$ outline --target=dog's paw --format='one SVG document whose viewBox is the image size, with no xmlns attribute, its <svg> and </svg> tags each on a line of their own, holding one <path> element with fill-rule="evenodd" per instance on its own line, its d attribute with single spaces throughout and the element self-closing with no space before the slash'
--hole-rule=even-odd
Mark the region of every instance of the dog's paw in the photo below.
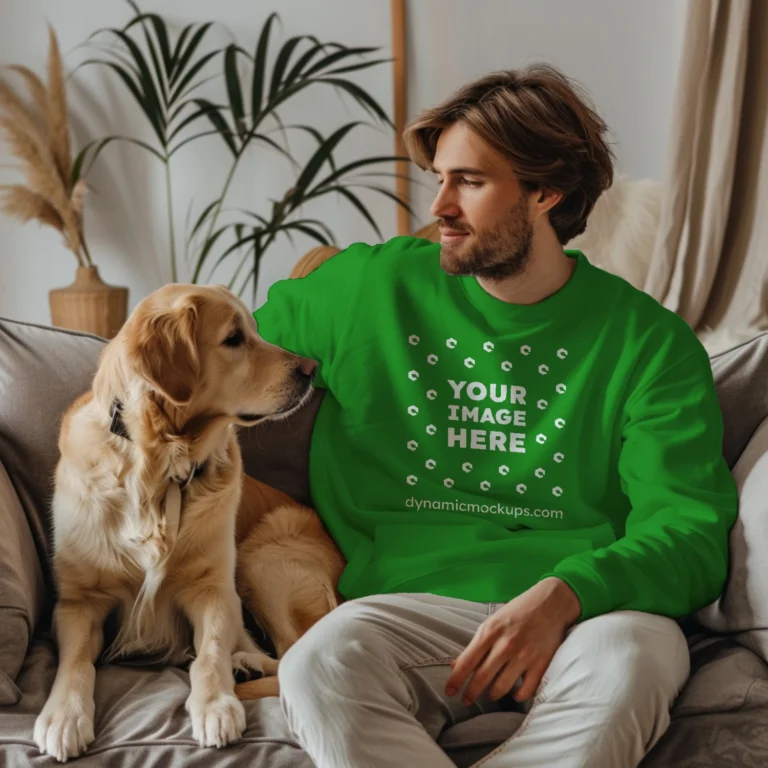
<svg viewBox="0 0 768 768">
<path fill-rule="evenodd" d="M 48 702 L 36 720 L 33 733 L 34 740 L 41 752 L 50 755 L 60 762 L 64 762 L 83 753 L 94 739 L 93 717 L 83 702 L 76 699 L 70 699 L 63 702 Z"/>
<path fill-rule="evenodd" d="M 245 711 L 243 705 L 233 694 L 223 693 L 217 697 L 204 702 L 193 694 L 187 699 L 186 708 L 190 715 L 192 723 L 193 736 L 202 747 L 222 747 L 240 738 L 245 730 L 246 724 Z"/>
<path fill-rule="evenodd" d="M 235 680 L 238 684 L 266 676 L 273 676 L 277 674 L 278 665 L 278 661 L 270 657 L 263 653 L 255 652 L 237 652 L 232 655 L 232 667 Z"/>
</svg>

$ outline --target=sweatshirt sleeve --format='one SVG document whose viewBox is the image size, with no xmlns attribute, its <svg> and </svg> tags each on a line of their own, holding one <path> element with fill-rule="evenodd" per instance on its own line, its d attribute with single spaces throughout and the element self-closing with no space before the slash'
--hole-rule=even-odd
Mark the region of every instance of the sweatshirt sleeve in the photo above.
<svg viewBox="0 0 768 768">
<path fill-rule="evenodd" d="M 711 602 L 721 593 L 727 575 L 729 531 L 737 516 L 737 487 L 722 454 L 723 422 L 707 354 L 701 345 L 692 351 L 688 345 L 686 353 L 635 390 L 627 399 L 618 467 L 623 490 L 631 504 L 624 535 L 607 547 L 563 559 L 551 573 L 569 584 L 583 604 L 580 621 L 616 610 L 633 610 L 681 618 Z"/>
<path fill-rule="evenodd" d="M 326 388 L 343 335 L 366 268 L 375 246 L 358 243 L 333 256 L 303 278 L 285 279 L 275 283 L 269 289 L 266 303 L 253 313 L 260 336 L 266 341 L 296 354 L 315 360 L 318 364 L 315 380 L 315 387 Z"/>
</svg>

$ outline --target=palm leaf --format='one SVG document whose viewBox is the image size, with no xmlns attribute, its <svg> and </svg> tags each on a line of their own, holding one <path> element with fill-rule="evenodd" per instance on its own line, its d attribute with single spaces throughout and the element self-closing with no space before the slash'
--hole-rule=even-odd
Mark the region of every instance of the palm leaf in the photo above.
<svg viewBox="0 0 768 768">
<path fill-rule="evenodd" d="M 161 99 L 159 95 L 149 66 L 141 50 L 134 40 L 125 32 L 114 28 L 109 30 L 120 39 L 127 48 L 138 71 L 142 97 L 140 102 L 147 117 L 155 130 L 162 147 L 165 149 L 167 145 L 166 129 L 166 123 L 161 105 Z"/>
<path fill-rule="evenodd" d="M 266 72 L 266 64 L 270 37 L 273 24 L 280 17 L 275 13 L 271 13 L 263 27 L 255 51 L 253 77 L 251 88 L 251 119 L 254 128 L 257 123 L 257 117 L 260 113 L 265 90 Z"/>
<path fill-rule="evenodd" d="M 255 306 L 258 288 L 258 279 L 260 258 L 260 254 L 254 248 L 253 265 L 253 282 L 251 283 L 252 287 L 251 304 Z"/>
<path fill-rule="evenodd" d="M 191 83 L 194 78 L 205 66 L 211 59 L 221 52 L 217 50 L 208 53 L 203 56 L 194 63 L 178 82 L 170 98 L 170 103 L 174 104 L 180 99 L 186 96 L 193 90 L 201 84 L 200 82 L 187 90 L 187 86 Z"/>
<path fill-rule="evenodd" d="M 323 69 L 324 69 L 345 58 L 357 55 L 365 55 L 379 50 L 379 48 L 373 47 L 365 47 L 351 48 L 343 47 L 340 49 L 317 62 L 304 73 L 305 77 L 309 77 Z"/>
<path fill-rule="evenodd" d="M 142 148 L 149 152 L 163 162 L 166 160 L 161 153 L 153 147 L 145 142 L 125 136 L 114 135 L 98 140 L 93 140 L 80 150 L 73 164 L 71 179 L 71 185 L 73 186 L 82 178 L 86 177 L 89 173 L 91 168 L 103 149 L 109 144 L 117 140 L 124 141 L 133 144 Z"/>
<path fill-rule="evenodd" d="M 240 249 L 243 245 L 250 244 L 252 249 L 258 249 L 260 238 L 264 235 L 264 231 L 257 228 L 252 229 L 252 234 L 244 237 L 242 233 L 246 227 L 241 224 L 231 226 L 235 230 L 236 240 L 235 244 L 231 246 L 219 257 L 210 271 L 208 281 L 210 282 L 218 267 L 234 252 Z M 250 252 L 250 248 L 246 253 Z"/>
<path fill-rule="evenodd" d="M 225 49 L 224 62 L 224 67 L 225 77 L 230 107 L 237 133 L 242 139 L 247 132 L 245 120 L 243 100 L 240 80 L 237 63 L 237 51 L 235 45 L 230 45 Z"/>
<path fill-rule="evenodd" d="M 144 111 L 144 98 L 139 80 L 139 72 L 130 68 L 125 62 L 117 63 L 103 59 L 88 59 L 82 62 L 80 66 L 85 66 L 94 64 L 108 67 L 117 73 L 143 111 Z"/>
<path fill-rule="evenodd" d="M 230 254 L 238 250 L 243 246 L 254 242 L 265 234 L 264 230 L 254 229 L 252 234 L 235 240 L 235 242 L 228 246 L 216 262 L 212 271 L 211 274 L 215 271 L 216 267 L 220 265 Z M 232 229 L 235 225 L 229 225 L 223 229 Z"/>
<path fill-rule="evenodd" d="M 74 185 L 83 175 L 87 174 L 87 170 L 83 173 L 83 166 L 84 166 L 89 153 L 94 147 L 101 143 L 109 143 L 109 138 L 101 141 L 95 140 L 90 142 L 79 152 L 74 161 L 72 171 L 72 175 L 70 183 Z M 88 168 L 90 168 L 91 163 L 89 163 Z"/>
<path fill-rule="evenodd" d="M 234 285 L 243 267 L 248 261 L 251 252 L 256 246 L 255 242 L 254 245 L 247 251 L 229 282 L 228 286 L 230 290 L 233 290 Z M 250 280 L 250 274 L 249 277 Z"/>
<path fill-rule="evenodd" d="M 299 80 L 294 84 L 280 89 L 274 98 L 269 100 L 264 106 L 259 114 L 252 122 L 252 128 L 255 129 L 268 115 L 274 115 L 275 110 L 279 105 L 306 88 L 312 85 L 312 81 L 305 81 Z"/>
<path fill-rule="evenodd" d="M 299 222 L 290 222 L 280 226 L 279 230 L 286 233 L 292 229 L 299 231 L 317 241 L 322 245 L 331 245 L 333 241 L 328 239 L 325 234 L 318 231 L 311 227 Z"/>
<path fill-rule="evenodd" d="M 286 149 L 290 150 L 289 143 L 288 132 L 286 127 L 277 111 L 273 111 L 270 116 L 273 118 L 277 125 L 277 130 L 279 130 L 282 136 Z"/>
<path fill-rule="evenodd" d="M 257 220 L 262 226 L 262 228 L 267 229 L 270 227 L 270 222 L 262 216 L 254 212 L 242 209 L 240 209 L 240 213 L 244 215 L 249 216 Z"/>
<path fill-rule="evenodd" d="M 171 62 L 169 70 L 169 83 L 174 81 L 175 76 L 181 54 L 184 49 L 184 45 L 187 38 L 194 28 L 195 24 L 190 24 L 183 28 L 178 38 L 171 54 Z"/>
<path fill-rule="evenodd" d="M 287 126 L 292 129 L 301 130 L 308 133 L 321 145 L 326 141 L 325 137 L 316 129 L 308 125 L 296 124 L 296 125 Z M 328 157 L 328 162 L 332 170 L 335 171 L 336 169 L 335 161 L 331 152 Z"/>
<path fill-rule="evenodd" d="M 347 199 L 363 216 L 371 225 L 380 240 L 385 240 L 376 222 L 366 207 L 355 194 L 343 187 L 338 186 L 331 188 L 335 191 Z"/>
<path fill-rule="evenodd" d="M 172 88 L 183 72 L 211 26 L 213 22 L 209 22 L 198 28 L 190 40 L 186 48 L 181 51 L 177 45 L 175 68 L 172 76 L 170 80 L 170 85 Z"/>
<path fill-rule="evenodd" d="M 204 131 L 187 137 L 181 141 L 168 151 L 167 156 L 169 159 L 187 144 L 207 136 L 220 135 L 220 131 L 217 129 L 212 129 L 214 130 Z"/>
<path fill-rule="evenodd" d="M 158 121 L 158 114 L 159 104 L 156 109 L 144 96 L 142 83 L 131 78 L 131 73 L 122 66 L 114 62 L 101 59 L 92 59 L 84 63 L 94 63 L 109 67 L 117 74 L 132 95 L 144 114 L 147 118 L 162 146 L 165 141 L 164 131 L 162 123 Z"/>
<path fill-rule="evenodd" d="M 311 61 L 317 54 L 330 47 L 342 47 L 338 44 L 330 43 L 321 43 L 313 36 L 308 36 L 308 39 L 316 43 L 311 47 L 299 58 L 294 66 L 288 73 L 284 79 L 284 86 L 288 86 L 294 83 L 297 78 L 304 75 L 304 71 Z"/>
<path fill-rule="evenodd" d="M 271 83 L 269 93 L 269 98 L 272 99 L 277 93 L 291 57 L 297 45 L 305 39 L 304 36 L 295 36 L 287 41 L 283 46 L 280 51 L 273 67 Z"/>
<path fill-rule="evenodd" d="M 290 153 L 276 142 L 265 134 L 256 133 L 254 134 L 249 134 L 249 140 L 261 141 L 267 144 L 288 159 L 293 165 L 299 165 Z"/>
<path fill-rule="evenodd" d="M 412 216 L 416 215 L 411 206 L 390 190 L 384 187 L 378 185 L 362 184 L 345 184 L 344 188 L 348 189 L 353 188 L 362 188 L 372 190 L 389 198 L 402 207 Z"/>
<path fill-rule="evenodd" d="M 211 81 L 221 77 L 221 73 L 217 73 L 212 75 L 202 78 L 187 88 L 181 93 L 172 95 L 172 103 L 176 103 L 169 113 L 169 124 L 192 102 L 187 99 L 191 93 L 203 85 Z M 219 53 L 217 50 L 211 53 L 215 55 Z"/>
<path fill-rule="evenodd" d="M 314 178 L 333 150 L 348 133 L 355 127 L 361 123 L 353 122 L 343 126 L 332 134 L 316 151 L 310 159 L 298 179 L 295 186 L 299 193 L 303 195 L 304 191 L 308 188 Z"/>
<path fill-rule="evenodd" d="M 129 57 L 121 51 L 116 49 L 114 45 L 108 46 L 102 46 L 94 44 L 90 46 L 110 57 L 128 71 L 133 77 L 135 82 L 139 84 L 139 72 Z M 105 60 L 96 58 L 98 59 L 88 59 L 84 60 L 77 65 L 73 71 L 72 75 L 76 74 L 81 67 L 95 64 L 100 65 L 105 65 Z"/>
<path fill-rule="evenodd" d="M 195 99 L 194 102 L 200 108 L 208 118 L 232 152 L 236 158 L 238 154 L 238 150 L 234 138 L 234 133 L 227 123 L 217 106 L 206 100 L 200 99 Z"/>
<path fill-rule="evenodd" d="M 394 129 L 394 125 L 386 113 L 374 98 L 358 85 L 350 81 L 338 78 L 327 77 L 323 77 L 316 80 L 319 82 L 330 84 L 350 94 L 362 107 Z"/>
<path fill-rule="evenodd" d="M 162 58 L 163 71 L 170 74 L 173 66 L 173 55 L 171 51 L 167 27 L 164 21 L 159 15 L 152 13 L 146 13 L 142 12 L 137 3 L 132 0 L 126 0 L 133 9 L 136 15 L 123 30 L 126 31 L 132 26 L 138 23 L 144 24 L 145 21 L 149 21 L 152 25 L 159 45 Z"/>
<path fill-rule="evenodd" d="M 143 14 L 132 0 L 125 0 L 136 10 L 137 16 L 122 29 L 125 33 L 135 25 L 140 23 L 142 30 L 146 46 L 150 54 L 154 68 L 153 72 L 155 84 L 159 87 L 163 105 L 167 108 L 168 104 L 168 93 L 167 74 L 169 65 L 168 56 L 170 56 L 170 52 L 161 51 L 160 55 L 148 27 L 144 22 L 148 19 L 148 14 Z M 164 23 L 160 21 L 161 26 L 164 28 Z"/>
<path fill-rule="evenodd" d="M 313 226 L 319 228 L 328 238 L 332 242 L 336 242 L 336 237 L 326 224 L 319 220 L 315 219 L 300 219 L 290 223 L 296 223 Z"/>
<path fill-rule="evenodd" d="M 209 106 L 198 107 L 198 109 L 192 112 L 183 119 L 182 122 L 175 126 L 169 134 L 169 143 L 186 127 L 203 116 L 209 111 Z M 191 101 L 181 106 L 185 107 L 195 104 Z M 206 100 L 206 105 L 209 104 Z"/>
<path fill-rule="evenodd" d="M 240 289 L 237 293 L 240 297 L 249 283 L 253 278 L 252 289 L 252 295 L 256 293 L 256 287 L 258 266 L 258 262 L 255 257 L 256 255 L 254 250 L 254 264 L 246 275 Z M 255 301 L 252 297 L 252 302 L 255 303 Z"/>
<path fill-rule="evenodd" d="M 199 216 L 188 237 L 190 242 L 196 235 L 214 208 L 219 204 L 219 200 L 215 200 L 207 206 Z"/>
<path fill-rule="evenodd" d="M 376 156 L 378 157 L 365 158 L 351 162 L 340 168 L 318 183 L 315 187 L 318 189 L 331 184 L 340 178 L 357 169 L 369 165 L 383 163 L 396 162 L 399 160 L 409 159 L 396 156 Z"/>
<path fill-rule="evenodd" d="M 289 241 L 292 247 L 295 247 L 295 241 L 294 241 L 292 233 L 288 230 L 281 230 L 282 234 L 285 234 Z"/>
<path fill-rule="evenodd" d="M 390 58 L 386 58 L 384 59 L 378 59 L 362 62 L 355 64 L 333 69 L 325 73 L 328 75 L 332 75 L 353 72 L 379 65 L 385 63 L 390 63 L 395 60 Z"/>
<path fill-rule="evenodd" d="M 229 225 L 221 227 L 207 238 L 198 257 L 192 279 L 192 283 L 196 283 L 199 278 L 202 267 L 216 242 L 223 233 L 229 229 Z"/>
</svg>

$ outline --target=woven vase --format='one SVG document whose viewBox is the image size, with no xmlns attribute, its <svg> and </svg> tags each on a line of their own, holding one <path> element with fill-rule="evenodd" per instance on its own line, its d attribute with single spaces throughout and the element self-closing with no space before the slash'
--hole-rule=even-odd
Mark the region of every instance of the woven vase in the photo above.
<svg viewBox="0 0 768 768">
<path fill-rule="evenodd" d="M 74 283 L 64 288 L 50 290 L 49 295 L 52 322 L 56 326 L 73 330 L 84 331 L 108 339 L 114 338 L 127 318 L 128 288 L 106 285 L 99 276 L 97 267 L 78 267 Z"/>
</svg>

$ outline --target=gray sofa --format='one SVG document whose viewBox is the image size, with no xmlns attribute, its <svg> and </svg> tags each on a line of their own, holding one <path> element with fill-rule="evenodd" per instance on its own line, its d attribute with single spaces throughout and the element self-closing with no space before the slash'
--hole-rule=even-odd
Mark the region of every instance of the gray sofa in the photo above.
<svg viewBox="0 0 768 768">
<path fill-rule="evenodd" d="M 86 335 L 0 320 L 0 766 L 46 766 L 55 761 L 39 755 L 32 739 L 33 720 L 42 707 L 55 675 L 56 656 L 49 629 L 52 595 L 48 509 L 52 473 L 57 457 L 57 429 L 61 413 L 76 395 L 88 388 L 104 341 Z M 722 599 L 683 624 L 689 636 L 693 673 L 674 707 L 671 728 L 643 763 L 644 767 L 768 766 L 768 643 L 764 642 L 768 619 L 768 423 L 757 429 L 768 414 L 768 333 L 713 359 L 712 364 L 725 419 L 724 452 L 742 488 L 742 515 L 732 535 L 732 574 Z M 189 676 L 179 668 L 123 665 L 99 667 L 96 685 L 96 740 L 77 764 L 85 766 L 251 766 L 311 768 L 311 762 L 291 738 L 276 699 L 247 703 L 248 730 L 242 740 L 224 750 L 202 749 L 195 744 L 184 708 Z M 318 392 L 310 406 L 288 422 L 241 433 L 248 472 L 308 503 L 307 470 L 309 434 L 323 393 Z M 476 717 L 446 730 L 440 741 L 458 766 L 469 766 L 516 728 L 523 715 L 502 712 Z"/>
</svg>

